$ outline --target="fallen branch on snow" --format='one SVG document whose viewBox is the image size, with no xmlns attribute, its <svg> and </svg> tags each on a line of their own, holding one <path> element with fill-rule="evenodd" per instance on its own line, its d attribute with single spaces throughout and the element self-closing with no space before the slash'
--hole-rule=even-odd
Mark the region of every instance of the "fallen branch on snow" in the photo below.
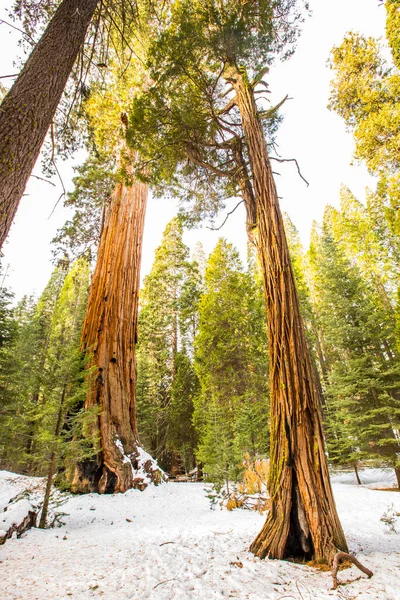
<svg viewBox="0 0 400 600">
<path fill-rule="evenodd" d="M 347 560 L 353 563 L 353 564 L 370 578 L 373 576 L 373 572 L 369 570 L 369 569 L 365 567 L 356 559 L 354 555 L 343 552 L 338 552 L 335 556 L 333 562 L 332 569 L 333 589 L 337 589 L 338 585 L 343 585 L 343 583 L 339 582 L 337 578 L 337 574 L 340 562 L 343 560 Z"/>
</svg>

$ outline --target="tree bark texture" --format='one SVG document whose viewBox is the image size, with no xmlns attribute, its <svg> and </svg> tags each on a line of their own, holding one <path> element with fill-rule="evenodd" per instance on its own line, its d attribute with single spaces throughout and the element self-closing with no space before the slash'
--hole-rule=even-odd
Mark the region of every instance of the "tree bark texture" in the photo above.
<svg viewBox="0 0 400 600">
<path fill-rule="evenodd" d="M 136 420 L 136 376 L 135 347 L 137 332 L 139 286 L 142 243 L 148 186 L 136 181 L 130 186 L 119 182 L 112 195 L 100 241 L 97 262 L 89 293 L 88 305 L 82 332 L 82 345 L 96 371 L 86 399 L 86 408 L 100 407 L 98 427 L 100 435 L 101 453 L 96 464 L 81 464 L 76 468 L 72 489 L 77 492 L 97 491 L 101 493 L 123 492 L 132 487 L 143 489 L 146 485 L 146 473 L 156 483 L 161 474 L 149 455 L 145 455 L 139 445 Z"/>
<path fill-rule="evenodd" d="M 244 74 L 234 65 L 227 69 L 226 76 L 236 92 L 236 103 L 240 111 L 252 178 L 255 207 L 247 207 L 247 215 L 257 215 L 251 238 L 255 241 L 262 267 L 267 314 L 270 358 L 271 420 L 271 438 L 269 492 L 271 497 L 271 507 L 265 525 L 249 549 L 258 556 L 280 559 L 288 557 L 306 558 L 331 563 L 338 550 L 347 551 L 347 545 L 337 513 L 330 482 L 325 452 L 320 403 L 314 381 L 285 232 L 266 144 L 252 89 Z"/>
<path fill-rule="evenodd" d="M 19 76 L 0 106 L 0 249 L 5 241 L 27 183 L 32 171 L 79 51 L 84 41 L 87 29 L 99 0 L 63 0 L 53 17 L 42 37 L 33 50 Z"/>
</svg>

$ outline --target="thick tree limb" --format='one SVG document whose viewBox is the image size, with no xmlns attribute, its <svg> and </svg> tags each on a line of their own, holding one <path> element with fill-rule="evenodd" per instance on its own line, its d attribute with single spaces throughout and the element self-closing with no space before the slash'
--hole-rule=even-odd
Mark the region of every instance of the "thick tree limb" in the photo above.
<svg viewBox="0 0 400 600">
<path fill-rule="evenodd" d="M 335 589 L 341 584 L 337 578 L 337 573 L 339 565 L 342 560 L 347 560 L 351 562 L 360 570 L 364 573 L 370 578 L 373 576 L 373 572 L 369 570 L 369 569 L 365 567 L 356 559 L 354 555 L 348 553 L 342 552 L 338 552 L 335 556 L 333 561 L 332 570 L 333 588 L 331 589 Z"/>
<path fill-rule="evenodd" d="M 189 159 L 194 163 L 204 168 L 209 170 L 219 176 L 225 177 L 234 175 L 234 170 L 225 171 L 214 166 L 202 160 L 198 157 L 194 151 L 195 150 L 188 145 L 186 147 L 186 153 Z"/>
</svg>

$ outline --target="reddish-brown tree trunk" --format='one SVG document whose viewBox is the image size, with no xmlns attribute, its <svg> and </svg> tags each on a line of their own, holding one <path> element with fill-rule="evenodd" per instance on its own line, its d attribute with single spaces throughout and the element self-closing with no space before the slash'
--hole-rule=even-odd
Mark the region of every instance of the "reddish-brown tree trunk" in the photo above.
<svg viewBox="0 0 400 600">
<path fill-rule="evenodd" d="M 139 444 L 136 420 L 136 379 L 135 346 L 137 331 L 140 268 L 144 222 L 148 191 L 148 185 L 135 181 L 131 186 L 119 182 L 113 193 L 100 240 L 97 262 L 90 289 L 87 310 L 82 332 L 82 346 L 91 358 L 91 364 L 96 367 L 95 381 L 91 386 L 86 399 L 86 408 L 100 406 L 99 427 L 101 451 L 96 464 L 89 462 L 77 465 L 72 486 L 73 491 L 123 492 L 132 487 L 146 488 L 148 477 L 157 483 L 162 475 L 149 456 L 144 453 Z"/>
<path fill-rule="evenodd" d="M 53 17 L 42 37 L 33 50 L 18 78 L 6 96 L 0 107 L 0 249 L 5 241 L 27 183 L 32 171 L 79 51 L 84 41 L 87 29 L 99 0 L 63 0 Z"/>
<path fill-rule="evenodd" d="M 244 200 L 255 202 L 255 206 L 247 207 L 248 220 L 257 217 L 250 236 L 256 243 L 262 267 L 267 313 L 270 356 L 271 426 L 271 444 L 269 490 L 271 498 L 271 507 L 265 525 L 250 547 L 251 551 L 261 558 L 267 557 L 281 559 L 287 557 L 313 558 L 318 561 L 331 562 L 338 550 L 347 551 L 346 541 L 338 518 L 330 482 L 325 452 L 320 405 L 313 379 L 313 374 L 304 331 L 284 227 L 263 132 L 251 86 L 234 64 L 227 71 L 226 75 L 236 92 L 236 102 L 241 114 L 243 129 L 253 181 L 253 200 L 248 192 Z"/>
</svg>

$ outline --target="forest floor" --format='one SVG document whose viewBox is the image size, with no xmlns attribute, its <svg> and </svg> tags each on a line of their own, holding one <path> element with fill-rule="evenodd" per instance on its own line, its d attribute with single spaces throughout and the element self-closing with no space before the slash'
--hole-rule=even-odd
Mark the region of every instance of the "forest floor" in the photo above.
<svg viewBox="0 0 400 600">
<path fill-rule="evenodd" d="M 400 533 L 390 533 L 389 528 L 381 519 L 384 514 L 400 512 L 400 495 L 344 483 L 350 476 L 337 477 L 333 484 L 339 514 L 350 548 L 362 563 L 374 572 L 372 579 L 368 579 L 354 567 L 339 572 L 339 580 L 349 582 L 333 591 L 331 575 L 302 564 L 256 559 L 247 549 L 264 522 L 265 515 L 243 510 L 211 510 L 202 483 L 171 483 L 148 488 L 143 492 L 132 490 L 123 495 L 101 495 L 67 496 L 65 502 L 58 510 L 66 513 L 63 527 L 44 530 L 32 529 L 19 539 L 13 538 L 0 547 L 0 599 L 5 600 L 45 600 L 102 598 L 111 600 L 176 600 L 206 600 L 232 598 L 243 600 L 318 600 L 336 598 L 343 600 L 400 600 Z M 0 475 L 0 510 L 12 498 L 35 480 L 2 471 Z M 393 516 L 393 526 L 400 532 L 400 518 Z M 375 487 L 385 487 L 381 480 Z"/>
</svg>

